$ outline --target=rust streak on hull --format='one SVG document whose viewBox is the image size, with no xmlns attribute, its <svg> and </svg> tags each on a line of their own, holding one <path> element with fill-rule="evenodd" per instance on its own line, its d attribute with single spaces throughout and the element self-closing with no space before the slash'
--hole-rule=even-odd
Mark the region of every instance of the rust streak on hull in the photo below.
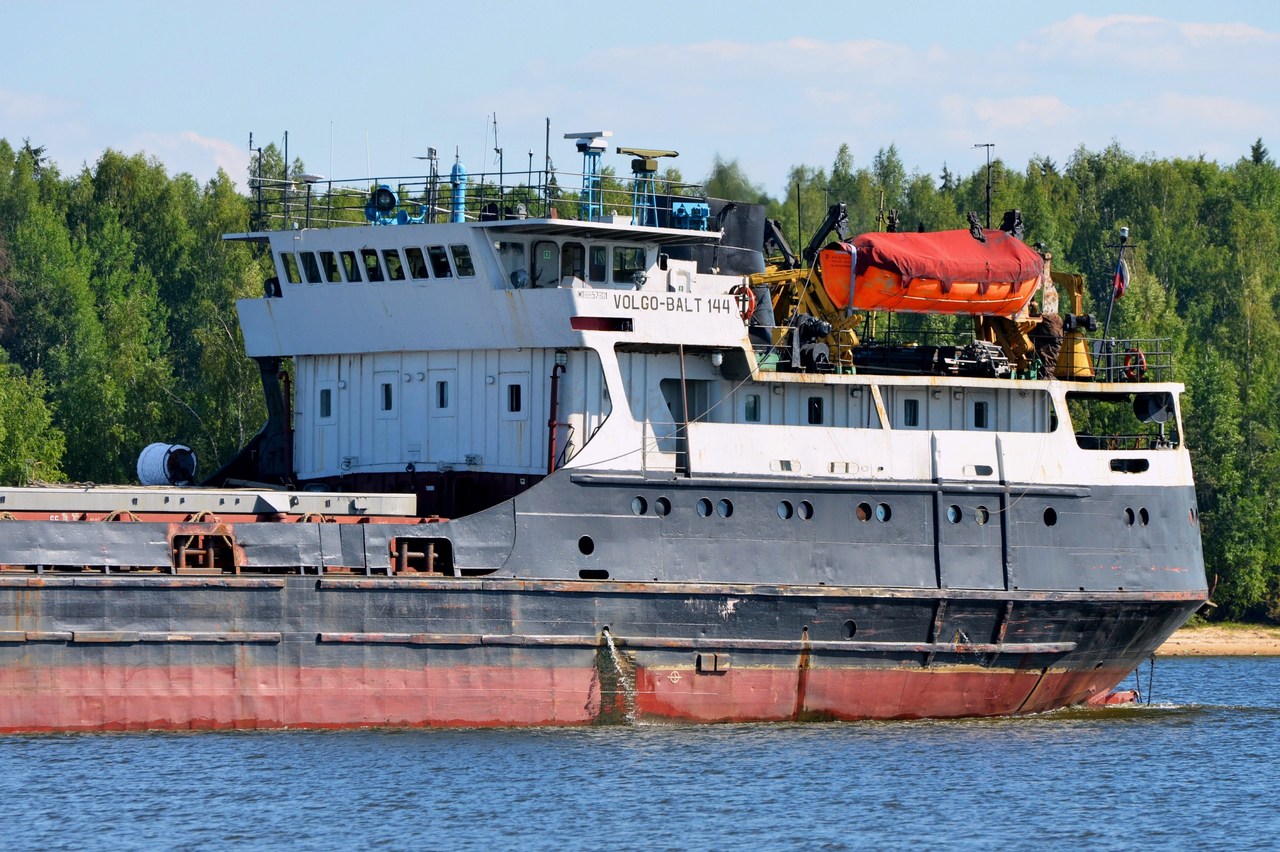
<svg viewBox="0 0 1280 852">
<path fill-rule="evenodd" d="M 625 687 L 606 675 L 613 663 L 602 658 L 597 666 L 552 669 L 497 666 L 426 667 L 414 670 L 315 668 L 290 671 L 238 665 L 135 668 L 65 668 L 0 673 L 0 732 L 406 727 L 568 726 L 631 721 Z M 693 722 L 758 722 L 819 719 L 838 720 L 944 718 L 1029 713 L 1082 702 L 1110 691 L 1129 671 L 1109 668 L 1086 672 L 1038 672 L 959 666 L 933 669 L 737 668 L 716 676 L 704 676 L 689 668 L 635 669 L 635 712 L 636 719 Z"/>
</svg>

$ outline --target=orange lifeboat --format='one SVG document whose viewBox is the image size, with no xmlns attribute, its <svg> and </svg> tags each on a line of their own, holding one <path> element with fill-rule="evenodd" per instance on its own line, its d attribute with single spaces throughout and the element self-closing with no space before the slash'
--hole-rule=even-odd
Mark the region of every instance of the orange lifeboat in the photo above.
<svg viewBox="0 0 1280 852">
<path fill-rule="evenodd" d="M 850 243 L 833 243 L 819 253 L 824 288 L 836 307 L 862 310 L 1011 316 L 1023 310 L 1034 293 L 1045 266 L 1042 257 L 1022 241 L 1000 230 L 982 230 L 986 242 L 977 240 L 966 230 L 925 233 L 871 233 L 858 236 Z"/>
</svg>

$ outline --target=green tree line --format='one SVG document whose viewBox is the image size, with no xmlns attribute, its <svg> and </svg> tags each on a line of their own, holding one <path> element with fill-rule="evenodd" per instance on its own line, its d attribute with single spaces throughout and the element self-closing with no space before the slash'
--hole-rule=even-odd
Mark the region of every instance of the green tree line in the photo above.
<svg viewBox="0 0 1280 852">
<path fill-rule="evenodd" d="M 232 453 L 260 428 L 265 415 L 255 364 L 245 358 L 233 301 L 261 293 L 265 267 L 244 245 L 222 242 L 222 233 L 246 230 L 250 205 L 224 173 L 202 186 L 185 173 L 170 177 L 156 160 L 106 151 L 94 166 L 64 177 L 37 146 L 0 143 L 0 482 L 44 481 L 130 482 L 140 450 L 154 440 L 188 443 L 209 468 Z"/>
<path fill-rule="evenodd" d="M 253 435 L 265 418 L 256 367 L 244 354 L 233 301 L 261 294 L 270 265 L 247 244 L 222 241 L 221 234 L 247 230 L 256 206 L 224 172 L 202 185 L 186 174 L 171 175 L 153 158 L 108 151 L 93 165 L 64 176 L 37 145 L 0 140 L 0 483 L 43 481 L 129 482 L 139 450 L 153 440 L 176 440 L 194 447 L 206 472 L 215 468 Z M 1099 152 L 1080 148 L 1062 165 L 1038 156 L 1018 170 L 997 158 L 990 164 L 993 220 L 1008 208 L 1022 210 L 1028 241 L 1054 253 L 1054 269 L 1084 273 L 1090 285 L 1086 310 L 1105 312 L 1114 266 L 1117 228 L 1131 228 L 1133 284 L 1114 308 L 1114 336 L 1170 338 L 1177 380 L 1185 381 L 1184 423 L 1195 466 L 1206 561 L 1221 616 L 1280 620 L 1280 405 L 1280 172 L 1260 139 L 1234 163 L 1133 156 L 1115 144 Z M 968 211 L 984 215 L 988 179 L 985 164 L 965 177 L 943 165 L 940 175 L 907 170 L 892 144 L 860 167 L 845 144 L 828 166 L 793 165 L 784 198 L 772 198 L 733 161 L 717 158 L 705 183 L 712 196 L 765 204 L 797 250 L 810 238 L 832 202 L 847 203 L 852 233 L 882 229 L 892 211 L 903 230 L 965 228 Z M 284 180 L 304 170 L 267 146 L 260 173 Z"/>
</svg>

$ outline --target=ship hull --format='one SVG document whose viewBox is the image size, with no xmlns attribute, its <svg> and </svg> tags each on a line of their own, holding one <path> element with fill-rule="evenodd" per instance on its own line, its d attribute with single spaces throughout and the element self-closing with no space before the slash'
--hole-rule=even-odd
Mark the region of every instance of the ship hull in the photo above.
<svg viewBox="0 0 1280 852">
<path fill-rule="evenodd" d="M 1200 604 L 1195 594 L 1006 594 L 735 586 L 464 580 L 296 577 L 283 578 L 6 578 L 5 599 L 18 602 L 21 612 L 5 612 L 5 625 L 27 628 L 0 632 L 0 731 L 22 731 L 584 725 L 646 721 L 713 722 L 938 718 L 1029 713 L 1085 702 L 1112 689 Z"/>
</svg>

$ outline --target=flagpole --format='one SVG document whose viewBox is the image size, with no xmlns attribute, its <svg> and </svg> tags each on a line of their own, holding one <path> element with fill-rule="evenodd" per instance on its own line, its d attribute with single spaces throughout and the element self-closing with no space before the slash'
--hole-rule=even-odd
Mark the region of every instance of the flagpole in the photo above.
<svg viewBox="0 0 1280 852">
<path fill-rule="evenodd" d="M 1106 356 L 1106 376 L 1108 381 L 1113 380 L 1113 342 L 1110 337 L 1109 330 L 1113 310 L 1117 295 L 1116 281 L 1122 276 L 1124 253 L 1127 247 L 1129 232 L 1128 227 L 1120 227 L 1119 232 L 1119 251 L 1115 275 L 1112 282 L 1111 291 L 1106 319 L 1104 325 L 1104 344 Z"/>
</svg>

